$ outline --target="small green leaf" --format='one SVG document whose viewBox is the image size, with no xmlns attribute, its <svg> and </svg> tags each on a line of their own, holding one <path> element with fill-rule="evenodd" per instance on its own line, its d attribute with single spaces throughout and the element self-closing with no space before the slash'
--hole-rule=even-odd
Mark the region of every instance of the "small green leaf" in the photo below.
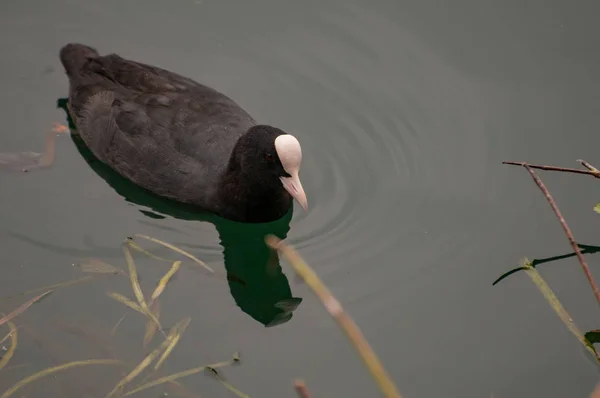
<svg viewBox="0 0 600 398">
<path fill-rule="evenodd" d="M 594 207 L 594 211 L 600 214 L 600 203 L 597 203 Z"/>
</svg>

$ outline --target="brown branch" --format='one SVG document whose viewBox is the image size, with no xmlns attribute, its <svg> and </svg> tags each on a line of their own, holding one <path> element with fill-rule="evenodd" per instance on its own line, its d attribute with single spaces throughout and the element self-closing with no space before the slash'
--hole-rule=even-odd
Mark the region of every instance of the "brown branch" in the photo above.
<svg viewBox="0 0 600 398">
<path fill-rule="evenodd" d="M 503 164 L 520 166 L 525 167 L 526 165 L 531 168 L 544 170 L 551 171 L 555 171 L 571 173 L 589 175 L 593 176 L 596 178 L 600 178 L 600 170 L 597 169 L 584 160 L 579 159 L 578 162 L 588 169 L 586 170 L 571 168 L 567 168 L 554 166 L 538 165 L 530 165 L 525 162 L 521 162 L 503 161 Z"/>
<path fill-rule="evenodd" d="M 530 165 L 523 163 L 522 165 L 526 168 L 541 191 L 542 191 L 557 217 L 573 249 L 576 253 L 582 268 L 587 278 L 599 304 L 600 304 L 600 291 L 580 250 L 578 245 L 575 240 L 572 233 L 559 209 L 551 195 L 539 177 L 535 173 Z"/>
<path fill-rule="evenodd" d="M 305 383 L 301 380 L 296 380 L 294 383 L 294 388 L 299 398 L 311 398 L 311 396 Z"/>
</svg>

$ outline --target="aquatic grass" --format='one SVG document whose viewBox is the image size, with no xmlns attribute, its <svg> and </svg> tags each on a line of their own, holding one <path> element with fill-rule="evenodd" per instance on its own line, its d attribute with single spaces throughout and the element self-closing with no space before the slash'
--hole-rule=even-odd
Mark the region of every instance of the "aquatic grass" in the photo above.
<svg viewBox="0 0 600 398">
<path fill-rule="evenodd" d="M 157 324 L 149 320 L 147 323 L 143 340 L 143 347 L 145 348 L 152 340 L 158 330 Z M 160 300 L 153 300 L 149 305 L 150 309 L 157 319 L 161 318 L 160 317 Z"/>
<path fill-rule="evenodd" d="M 127 316 L 127 313 L 124 313 L 121 317 L 113 327 L 110 334 L 113 338 L 118 328 Z"/>
<path fill-rule="evenodd" d="M 281 252 L 291 264 L 295 270 L 321 301 L 327 311 L 334 319 L 346 334 L 364 362 L 384 396 L 388 398 L 401 398 L 400 393 L 371 347 L 354 321 L 344 310 L 341 304 L 329 290 L 313 270 L 293 248 L 285 244 L 278 238 L 272 235 L 266 236 L 266 243 L 272 248 Z"/>
<path fill-rule="evenodd" d="M 157 244 L 161 245 L 174 251 L 182 255 L 191 259 L 196 263 L 212 273 L 215 271 L 205 263 L 196 257 L 186 251 L 166 242 L 146 235 L 140 234 L 134 234 L 133 236 L 145 239 Z"/>
<path fill-rule="evenodd" d="M 116 274 L 125 275 L 125 271 L 120 268 L 114 266 L 98 259 L 93 258 L 80 263 L 75 264 L 75 267 L 79 268 L 83 272 L 89 273 L 106 274 Z"/>
<path fill-rule="evenodd" d="M 11 339 L 11 343 L 9 348 L 5 354 L 0 358 L 0 370 L 6 367 L 8 363 L 13 356 L 18 344 L 18 332 L 15 325 L 12 321 L 8 321 L 7 323 L 10 329 L 10 331 L 8 335 Z M 0 344 L 1 344 L 5 341 L 4 338 Z"/>
<path fill-rule="evenodd" d="M 600 171 L 585 160 L 577 159 L 587 170 L 565 168 L 551 166 L 531 165 L 525 162 L 503 162 L 503 164 L 516 165 L 525 168 L 548 202 L 560 224 L 575 254 L 597 301 L 600 305 L 600 290 L 587 264 L 580 246 L 592 253 L 598 251 L 596 247 L 577 244 L 570 228 L 548 189 L 533 169 L 537 169 L 589 175 L 600 178 Z M 536 264 L 525 259 L 522 266 L 506 273 L 496 280 L 495 284 L 507 276 L 521 270 L 525 271 L 540 291 L 546 300 L 568 329 L 595 359 L 600 364 L 600 358 L 593 345 L 596 339 L 595 331 L 583 334 L 549 286 L 535 268 Z M 552 261 L 556 259 L 569 257 L 572 255 L 565 255 L 545 260 Z M 600 213 L 600 203 L 593 208 L 596 212 Z"/>
<path fill-rule="evenodd" d="M 1 339 L 0 340 L 0 345 L 4 344 L 10 337 L 11 339 L 12 329 Z M 10 321 L 6 323 L 9 325 L 9 328 L 11 323 Z"/>
<path fill-rule="evenodd" d="M 7 398 L 14 394 L 17 391 L 25 386 L 46 376 L 72 368 L 77 367 L 93 365 L 116 365 L 120 363 L 120 360 L 108 359 L 87 359 L 89 360 L 74 361 L 52 367 L 47 368 L 23 379 L 10 388 L 1 395 L 0 398 Z"/>
<path fill-rule="evenodd" d="M 103 275 L 119 274 L 129 277 L 132 292 L 135 300 L 115 291 L 107 291 L 107 296 L 144 316 L 147 320 L 143 343 L 144 348 L 151 342 L 158 329 L 165 338 L 136 365 L 129 365 L 118 359 L 90 359 L 69 362 L 42 370 L 20 381 L 4 393 L 0 398 L 7 398 L 23 387 L 48 375 L 72 368 L 90 365 L 119 365 L 128 368 L 104 398 L 113 398 L 132 395 L 153 387 L 164 385 L 184 391 L 185 387 L 177 380 L 203 372 L 208 372 L 231 393 L 243 398 L 249 398 L 249 396 L 228 382 L 218 369 L 238 363 L 240 359 L 237 353 L 229 360 L 200 366 L 158 377 L 157 372 L 162 368 L 177 346 L 192 320 L 189 316 L 182 319 L 169 329 L 168 336 L 163 330 L 160 321 L 161 308 L 159 299 L 166 291 L 169 283 L 181 268 L 182 261 L 171 261 L 171 267 L 158 281 L 148 302 L 140 285 L 135 261 L 132 254 L 132 249 L 151 257 L 151 253 L 135 248 L 129 238 L 121 245 L 128 273 L 100 260 L 88 260 L 76 266 L 82 272 Z M 385 396 L 399 398 L 400 395 L 358 328 L 331 293 L 295 250 L 273 237 L 268 237 L 267 243 L 283 253 L 289 260 L 296 271 L 317 294 L 329 312 L 340 325 L 357 349 Z M 49 290 L 27 302 L 2 319 L 11 326 L 10 337 L 14 343 L 11 347 L 11 354 L 3 356 L 4 366 L 10 360 L 17 347 L 16 329 L 10 320 L 24 311 L 30 306 L 53 291 Z M 193 260 L 198 265 L 204 264 L 194 256 L 173 245 L 149 236 L 134 235 L 162 245 Z M 302 398 L 309 398 L 308 390 L 303 382 L 296 381 L 295 389 Z M 53 286 L 60 287 L 89 280 L 89 276 Z M 118 327 L 128 315 L 127 311 L 112 328 L 110 335 L 114 336 Z M 137 386 L 129 388 L 143 373 L 147 373 Z"/>
<path fill-rule="evenodd" d="M 175 261 L 167 272 L 158 282 L 147 304 L 138 279 L 136 265 L 130 250 L 130 246 L 123 245 L 123 252 L 128 268 L 131 286 L 136 302 L 117 292 L 107 292 L 108 296 L 149 318 L 144 342 L 148 344 L 153 332 L 160 329 L 165 337 L 164 341 L 123 377 L 108 394 L 107 397 L 112 397 L 123 392 L 127 385 L 133 381 L 143 372 L 158 358 L 152 372 L 147 376 L 152 376 L 164 364 L 179 342 L 183 333 L 191 321 L 191 317 L 186 317 L 170 329 L 169 336 L 165 335 L 158 319 L 160 312 L 160 306 L 159 297 L 163 294 L 169 282 L 180 268 L 181 261 Z M 75 367 L 98 364 L 124 364 L 116 359 L 91 359 L 70 362 L 42 370 L 20 381 L 4 393 L 1 398 L 9 397 L 24 386 L 48 375 Z M 11 320 L 25 311 L 33 304 L 50 294 L 54 290 L 49 290 L 31 299 L 0 319 L 0 326 L 7 322 L 11 330 L 3 340 L 11 338 L 12 344 L 7 353 L 2 357 L 0 369 L 4 368 L 12 357 L 17 347 L 17 336 L 16 329 Z M 101 274 L 119 274 L 126 275 L 123 271 L 100 260 L 93 259 L 75 265 L 81 272 Z M 151 381 L 136 387 L 137 391 L 157 385 L 165 383 L 172 388 L 176 387 L 180 390 L 185 390 L 184 386 L 175 379 L 188 374 L 193 374 L 198 368 L 181 372 L 156 380 Z M 58 288 L 91 280 L 94 276 L 88 276 L 51 286 Z M 153 240 L 172 247 L 175 251 L 186 253 L 182 250 L 158 240 Z M 116 327 L 124 320 L 125 314 L 113 328 L 111 335 L 116 331 Z M 243 394 L 234 387 L 225 382 L 230 390 Z M 157 326 L 151 329 L 148 325 Z M 188 253 L 188 257 L 196 258 Z M 136 391 L 132 391 L 126 395 L 130 395 Z M 150 252 L 141 251 L 146 255 Z M 211 366 L 218 367 L 220 363 Z M 188 392 L 186 396 L 193 396 Z"/>
<path fill-rule="evenodd" d="M 151 303 L 160 296 L 165 289 L 167 284 L 179 269 L 181 261 L 174 261 L 172 266 L 169 270 L 159 281 L 156 287 L 151 296 L 150 304 Z"/>
<path fill-rule="evenodd" d="M 156 371 L 162 364 L 170 354 L 173 350 L 179 341 L 182 335 L 185 331 L 191 321 L 191 317 L 187 317 L 174 326 L 172 333 L 169 333 L 166 340 L 167 344 L 161 356 L 155 365 L 154 370 Z"/>
<path fill-rule="evenodd" d="M 96 278 L 93 276 L 86 276 L 84 277 L 58 283 L 52 285 L 46 286 L 40 288 L 29 290 L 21 294 L 25 295 L 33 293 L 36 293 L 40 291 L 55 290 L 66 287 L 71 286 L 82 283 L 88 282 L 93 280 Z"/>
<path fill-rule="evenodd" d="M 170 262 L 172 262 L 172 260 L 168 259 L 158 256 L 143 248 L 139 245 L 133 240 L 131 239 L 127 239 L 127 244 L 133 249 L 149 257 L 159 261 Z"/>
<path fill-rule="evenodd" d="M 126 245 L 123 245 L 123 250 L 128 267 L 129 273 L 132 289 L 140 307 L 145 314 L 154 322 L 155 322 L 158 328 L 163 329 L 159 321 L 156 317 L 150 310 L 146 302 L 138 279 L 136 267 L 133 258 L 129 249 Z"/>
<path fill-rule="evenodd" d="M 7 315 L 3 316 L 0 320 L 0 326 L 10 321 L 14 318 L 26 311 L 30 306 L 39 301 L 45 297 L 53 292 L 53 290 L 49 290 L 31 299 L 20 306 Z"/>
<path fill-rule="evenodd" d="M 0 298 L 0 302 L 11 300 L 17 297 L 39 292 L 41 291 L 56 290 L 79 284 L 93 281 L 104 275 L 110 276 L 113 275 L 125 275 L 125 272 L 119 268 L 111 265 L 98 259 L 91 258 L 79 263 L 73 264 L 74 267 L 79 269 L 81 272 L 97 274 L 95 275 L 91 275 L 53 284 L 29 290 L 13 295 Z"/>
<path fill-rule="evenodd" d="M 212 369 L 216 369 L 231 365 L 236 360 L 232 360 L 224 361 L 208 365 L 204 365 L 168 375 L 143 384 L 122 395 L 125 396 L 129 396 L 149 388 L 153 387 L 182 378 L 205 371 Z"/>
<path fill-rule="evenodd" d="M 148 367 L 163 351 L 171 345 L 175 337 L 180 336 L 181 332 L 181 326 L 185 320 L 175 325 L 170 332 L 167 338 L 138 364 L 133 370 L 117 383 L 113 390 L 106 395 L 105 398 L 111 398 L 118 394 L 122 393 L 127 383 L 128 384 Z"/>
<path fill-rule="evenodd" d="M 144 310 L 137 304 L 131 300 L 120 294 L 115 292 L 108 292 L 107 295 L 115 300 L 120 302 L 130 308 L 140 313 L 145 315 Z"/>
<path fill-rule="evenodd" d="M 519 165 L 526 169 L 547 200 L 562 227 L 569 242 L 577 256 L 583 271 L 590 285 L 598 303 L 600 304 L 600 290 L 577 244 L 570 228 L 566 222 L 562 214 L 552 196 L 542 181 L 533 170 L 533 167 L 549 169 L 548 166 L 531 166 L 527 163 L 523 162 L 502 162 L 506 164 Z M 586 161 L 579 159 L 578 161 L 588 170 L 568 169 L 553 168 L 553 170 L 575 173 L 586 174 L 592 175 L 597 178 L 600 178 L 600 171 Z"/>
<path fill-rule="evenodd" d="M 222 375 L 218 372 L 218 370 L 212 367 L 207 368 L 219 382 L 228 390 L 237 396 L 241 398 L 250 398 L 249 396 L 242 392 L 224 379 Z"/>
<path fill-rule="evenodd" d="M 593 356 L 600 364 L 600 359 L 595 349 L 589 340 L 580 330 L 548 284 L 526 258 L 522 262 L 522 266 L 535 285 L 536 285 L 546 300 L 569 330 Z"/>
</svg>

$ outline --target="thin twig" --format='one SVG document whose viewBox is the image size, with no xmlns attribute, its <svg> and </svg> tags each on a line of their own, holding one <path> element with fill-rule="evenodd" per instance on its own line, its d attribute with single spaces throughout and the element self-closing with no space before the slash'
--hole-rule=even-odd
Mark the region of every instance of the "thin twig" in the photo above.
<svg viewBox="0 0 600 398">
<path fill-rule="evenodd" d="M 550 193 L 541 180 L 535 173 L 530 165 L 523 163 L 523 167 L 525 167 L 530 174 L 537 185 L 543 193 L 552 208 L 560 223 L 573 249 L 576 253 L 580 264 L 587 278 L 599 304 L 600 304 L 600 291 L 580 250 L 578 245 L 575 240 L 571 231 Z"/>
<path fill-rule="evenodd" d="M 296 380 L 294 383 L 294 388 L 299 398 L 311 398 L 311 396 L 306 385 L 304 381 L 300 380 Z"/>
<path fill-rule="evenodd" d="M 551 171 L 555 171 L 571 173 L 589 175 L 593 176 L 596 178 L 600 178 L 600 170 L 599 170 L 592 166 L 587 162 L 583 160 L 579 159 L 578 162 L 588 169 L 586 170 L 571 168 L 567 168 L 554 166 L 540 165 L 530 165 L 525 162 L 521 162 L 503 161 L 503 164 L 520 166 L 524 167 L 527 165 L 531 168 L 544 170 Z"/>
</svg>

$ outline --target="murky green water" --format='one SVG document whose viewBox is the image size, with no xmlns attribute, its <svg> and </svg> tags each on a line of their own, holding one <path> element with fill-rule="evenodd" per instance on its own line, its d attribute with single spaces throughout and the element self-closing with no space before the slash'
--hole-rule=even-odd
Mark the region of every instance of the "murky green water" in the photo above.
<svg viewBox="0 0 600 398">
<path fill-rule="evenodd" d="M 288 130 L 301 139 L 305 157 L 301 173 L 310 204 L 308 214 L 296 209 L 293 218 L 264 227 L 242 226 L 205 216 L 195 219 L 182 210 L 158 203 L 105 170 L 69 137 L 58 138 L 56 165 L 42 172 L 0 174 L 0 296 L 5 296 L 83 276 L 72 264 L 91 257 L 124 267 L 120 243 L 130 234 L 143 233 L 177 245 L 238 279 L 213 279 L 187 262 L 161 298 L 162 319 L 168 326 L 188 315 L 193 319 L 163 374 L 229 358 L 235 350 L 241 353 L 244 365 L 223 370 L 231 384 L 253 397 L 292 397 L 291 380 L 304 377 L 317 397 L 376 397 L 377 389 L 347 340 L 306 286 L 299 282 L 285 262 L 281 271 L 258 242 L 265 231 L 278 233 L 299 249 L 356 320 L 406 397 L 587 397 L 597 380 L 597 368 L 547 305 L 527 276 L 519 272 L 494 287 L 491 283 L 525 256 L 539 258 L 567 253 L 571 250 L 546 202 L 524 170 L 500 164 L 503 159 L 577 167 L 578 157 L 599 165 L 600 71 L 598 5 L 591 1 L 370 1 L 146 1 L 4 0 L 0 5 L 0 98 L 2 126 L 0 152 L 39 151 L 53 122 L 67 121 L 56 101 L 67 96 L 67 82 L 58 59 L 58 48 L 72 40 L 179 72 L 229 94 L 259 120 Z M 117 277 L 61 289 L 17 319 L 23 330 L 12 365 L 28 364 L 1 372 L 0 392 L 37 370 L 72 360 L 109 357 L 111 348 L 131 364 L 141 360 L 144 320 L 132 312 L 111 339 L 110 330 L 126 310 L 105 294 L 111 290 L 132 296 L 128 280 Z M 541 173 L 581 244 L 599 244 L 600 217 L 591 210 L 600 197 L 598 183 L 589 177 Z M 598 307 L 574 258 L 543 265 L 539 268 L 583 330 L 598 328 Z M 67 371 L 22 390 L 29 397 L 102 397 L 121 376 L 115 368 L 91 367 Z M 181 380 L 192 390 L 209 397 L 233 396 L 221 384 L 202 374 Z M 169 265 L 136 254 L 144 290 L 150 290 Z M 8 312 L 27 297 L 0 303 L 0 311 Z M 157 387 L 137 396 L 155 397 L 165 390 Z M 588 257 L 593 269 L 599 258 Z"/>
</svg>

